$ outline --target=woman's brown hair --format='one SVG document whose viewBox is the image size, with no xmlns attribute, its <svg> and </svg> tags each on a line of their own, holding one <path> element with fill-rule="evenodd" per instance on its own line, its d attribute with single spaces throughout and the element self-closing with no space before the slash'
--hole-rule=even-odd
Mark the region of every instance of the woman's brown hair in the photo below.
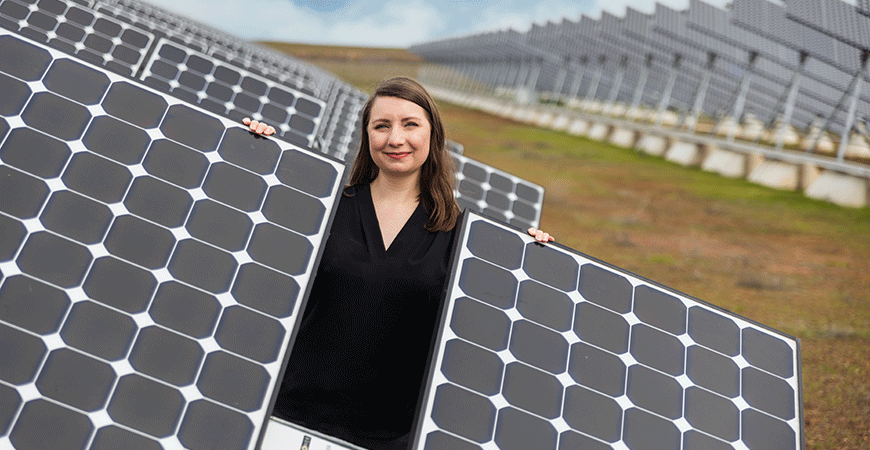
<svg viewBox="0 0 870 450">
<path fill-rule="evenodd" d="M 351 171 L 350 185 L 369 183 L 377 177 L 379 169 L 374 163 L 370 153 L 368 127 L 373 103 L 379 97 L 396 97 L 415 103 L 426 111 L 431 128 L 429 156 L 421 168 L 420 185 L 420 200 L 429 213 L 429 220 L 426 226 L 426 231 L 449 231 L 454 227 L 461 212 L 454 198 L 454 171 L 452 160 L 447 153 L 445 132 L 438 108 L 430 95 L 418 82 L 406 77 L 396 77 L 382 81 L 364 106 L 362 113 L 362 133 L 359 150 Z"/>
</svg>

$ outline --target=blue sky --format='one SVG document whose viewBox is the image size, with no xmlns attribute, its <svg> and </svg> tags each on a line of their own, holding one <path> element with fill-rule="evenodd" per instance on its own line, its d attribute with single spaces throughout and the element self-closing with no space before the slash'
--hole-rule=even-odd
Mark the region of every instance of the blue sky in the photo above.
<svg viewBox="0 0 870 450">
<path fill-rule="evenodd" d="M 622 16 L 627 5 L 644 12 L 653 12 L 656 0 L 377 0 L 371 1 L 349 0 L 145 0 L 149 3 L 215 27 L 241 38 L 251 40 L 270 40 L 319 44 L 406 48 L 411 45 L 444 38 L 509 28 L 524 32 L 534 23 L 558 22 L 564 18 L 577 19 L 582 13 L 597 18 L 603 10 Z M 687 8 L 689 0 L 658 0 L 663 4 L 680 9 Z M 727 0 L 704 0 L 708 3 L 722 7 Z"/>
</svg>

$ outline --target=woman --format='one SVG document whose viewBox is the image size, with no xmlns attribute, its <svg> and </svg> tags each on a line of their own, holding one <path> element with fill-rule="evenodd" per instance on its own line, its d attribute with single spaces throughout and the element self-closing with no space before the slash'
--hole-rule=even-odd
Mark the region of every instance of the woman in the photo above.
<svg viewBox="0 0 870 450">
<path fill-rule="evenodd" d="M 350 185 L 344 189 L 312 289 L 274 410 L 274 415 L 373 450 L 408 449 L 412 424 L 448 270 L 450 253 L 460 211 L 453 196 L 453 170 L 446 150 L 444 128 L 434 101 L 422 86 L 409 78 L 397 77 L 382 82 L 363 108 L 361 145 L 351 173 Z M 247 119 L 243 121 L 252 131 L 266 135 L 274 133 L 273 127 Z M 529 229 L 539 242 L 553 241 L 547 233 Z"/>
</svg>

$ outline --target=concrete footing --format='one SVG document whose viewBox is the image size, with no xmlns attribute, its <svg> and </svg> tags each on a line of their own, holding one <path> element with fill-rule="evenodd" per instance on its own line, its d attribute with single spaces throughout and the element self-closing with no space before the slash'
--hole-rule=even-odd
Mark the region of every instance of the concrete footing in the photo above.
<svg viewBox="0 0 870 450">
<path fill-rule="evenodd" d="M 636 145 L 638 149 L 648 154 L 656 156 L 661 156 L 665 151 L 667 149 L 668 141 L 665 137 L 648 134 L 641 137 L 638 141 Z"/>
<path fill-rule="evenodd" d="M 852 207 L 862 207 L 868 205 L 868 180 L 841 174 L 831 171 L 826 171 L 821 173 L 815 181 L 805 189 L 805 194 L 809 197 L 832 202 L 840 205 Z"/>
<path fill-rule="evenodd" d="M 589 129 L 587 135 L 590 139 L 602 141 L 605 141 L 609 135 L 610 131 L 610 126 L 606 124 L 602 123 L 593 123 Z"/>
<path fill-rule="evenodd" d="M 870 146 L 862 134 L 853 132 L 848 143 L 844 156 L 849 157 L 866 159 L 870 158 Z"/>
<path fill-rule="evenodd" d="M 554 113 L 547 111 L 539 113 L 536 118 L 535 116 L 534 122 L 538 127 L 545 128 L 550 128 L 552 124 L 554 119 Z"/>
<path fill-rule="evenodd" d="M 748 179 L 749 181 L 776 189 L 795 190 L 799 189 L 799 168 L 797 165 L 776 161 L 764 161 L 764 162 L 753 170 L 749 172 Z"/>
<path fill-rule="evenodd" d="M 708 150 L 708 154 L 701 165 L 703 170 L 717 173 L 723 176 L 733 178 L 741 178 L 745 176 L 746 172 L 746 155 L 740 153 L 723 150 L 714 147 Z"/>
<path fill-rule="evenodd" d="M 589 122 L 583 119 L 577 118 L 567 127 L 567 132 L 572 135 L 582 136 L 586 134 L 589 128 Z"/>
<path fill-rule="evenodd" d="M 558 131 L 567 131 L 568 128 L 571 122 L 570 117 L 564 114 L 558 114 L 554 119 L 551 125 L 551 128 Z"/>
<path fill-rule="evenodd" d="M 634 148 L 636 141 L 636 132 L 630 129 L 618 127 L 614 127 L 613 131 L 610 133 L 609 140 L 611 144 L 626 148 Z"/>
<path fill-rule="evenodd" d="M 702 162 L 702 156 L 698 144 L 676 141 L 670 145 L 665 154 L 665 159 L 686 166 L 700 166 Z"/>
</svg>

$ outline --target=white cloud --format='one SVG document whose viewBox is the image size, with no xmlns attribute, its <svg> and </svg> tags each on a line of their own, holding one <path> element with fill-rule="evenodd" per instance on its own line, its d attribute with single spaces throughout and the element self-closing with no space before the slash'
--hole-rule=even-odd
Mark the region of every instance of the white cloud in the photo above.
<svg viewBox="0 0 870 450">
<path fill-rule="evenodd" d="M 342 44 L 405 48 L 412 44 L 432 39 L 435 33 L 446 26 L 437 8 L 420 0 L 405 1 L 401 0 L 390 0 L 378 11 L 359 11 L 343 14 L 340 19 L 322 28 L 322 35 L 312 34 L 311 42 L 326 42 Z"/>
<path fill-rule="evenodd" d="M 437 8 L 420 0 L 390 0 L 383 4 L 373 5 L 363 1 L 352 1 L 340 8 L 327 12 L 319 12 L 303 6 L 298 6 L 286 0 L 249 0 L 241 4 L 230 0 L 212 0 L 207 3 L 201 0 L 149 0 L 154 4 L 183 16 L 202 21 L 242 39 L 255 40 L 271 40 L 338 45 L 352 45 L 405 48 L 414 43 L 431 40 L 435 33 L 446 26 Z"/>
</svg>

